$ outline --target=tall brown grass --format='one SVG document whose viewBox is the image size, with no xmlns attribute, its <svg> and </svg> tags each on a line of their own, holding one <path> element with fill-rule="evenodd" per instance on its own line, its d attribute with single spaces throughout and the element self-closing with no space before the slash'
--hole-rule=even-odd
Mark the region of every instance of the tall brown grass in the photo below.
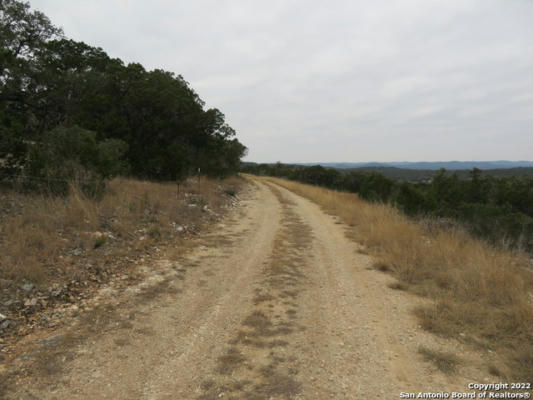
<svg viewBox="0 0 533 400">
<path fill-rule="evenodd" d="M 170 183 L 158 183 L 118 178 L 109 182 L 103 197 L 99 201 L 86 197 L 77 186 L 72 185 L 69 196 L 63 198 L 39 195 L 28 195 L 5 189 L 0 189 L 0 197 L 4 203 L 13 206 L 0 208 L 0 278 L 18 281 L 26 280 L 38 284 L 44 284 L 51 280 L 66 280 L 79 275 L 85 263 L 102 264 L 114 256 L 133 254 L 137 251 L 145 250 L 164 239 L 177 236 L 181 233 L 194 231 L 227 201 L 228 196 L 224 191 L 236 191 L 240 181 L 236 178 L 220 181 L 203 178 L 189 180 L 179 187 Z"/>
<path fill-rule="evenodd" d="M 434 306 L 417 310 L 421 325 L 426 329 L 440 335 L 453 336 L 481 347 L 499 351 L 506 355 L 508 377 L 533 380 L 533 272 L 527 254 L 494 247 L 472 237 L 459 227 L 440 228 L 437 220 L 414 221 L 387 205 L 369 203 L 360 199 L 356 194 L 337 192 L 322 188 L 274 178 L 267 179 L 317 203 L 326 211 L 339 217 L 352 228 L 348 232 L 351 238 L 364 245 L 385 271 L 389 270 L 413 292 L 434 299 Z"/>
</svg>

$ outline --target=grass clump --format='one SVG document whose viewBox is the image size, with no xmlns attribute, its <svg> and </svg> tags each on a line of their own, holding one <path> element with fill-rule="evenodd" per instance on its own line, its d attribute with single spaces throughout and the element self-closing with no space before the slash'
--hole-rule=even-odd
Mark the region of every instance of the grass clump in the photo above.
<svg viewBox="0 0 533 400">
<path fill-rule="evenodd" d="M 388 285 L 389 288 L 396 290 L 407 290 L 408 288 L 409 287 L 405 284 L 401 282 L 393 282 Z"/>
<path fill-rule="evenodd" d="M 456 356 L 451 353 L 437 351 L 421 346 L 418 351 L 423 357 L 427 361 L 431 362 L 442 372 L 449 374 L 453 374 L 457 372 L 457 368 L 460 363 L 460 361 Z"/>
<path fill-rule="evenodd" d="M 245 358 L 241 352 L 236 347 L 231 347 L 226 354 L 218 358 L 218 372 L 222 375 L 231 375 L 234 370 L 235 370 L 243 364 L 245 360 Z"/>
<path fill-rule="evenodd" d="M 503 375 L 503 374 L 498 367 L 497 367 L 493 364 L 489 364 L 487 370 L 488 368 L 488 372 L 493 376 L 498 377 L 502 377 Z"/>
<path fill-rule="evenodd" d="M 94 243 L 93 248 L 96 249 L 102 246 L 106 243 L 107 239 L 108 238 L 104 235 L 101 235 L 96 238 Z"/>
</svg>

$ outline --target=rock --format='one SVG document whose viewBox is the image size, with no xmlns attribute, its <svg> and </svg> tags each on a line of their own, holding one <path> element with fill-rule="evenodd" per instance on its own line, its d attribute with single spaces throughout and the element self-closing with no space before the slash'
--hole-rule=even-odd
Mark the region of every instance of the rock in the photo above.
<svg viewBox="0 0 533 400">
<path fill-rule="evenodd" d="M 38 341 L 40 350 L 41 349 L 55 346 L 58 344 L 63 340 L 64 336 L 62 335 L 57 335 L 47 338 L 43 338 L 39 340 Z"/>
<path fill-rule="evenodd" d="M 0 330 L 4 330 L 10 327 L 12 327 L 16 326 L 16 323 L 14 321 L 7 319 L 0 323 Z"/>
<path fill-rule="evenodd" d="M 76 256 L 81 256 L 82 252 L 80 249 L 74 249 L 72 252 L 73 255 Z"/>
<path fill-rule="evenodd" d="M 21 289 L 25 291 L 26 292 L 30 292 L 34 287 L 34 285 L 29 283 L 28 283 L 21 285 L 20 288 Z"/>
<path fill-rule="evenodd" d="M 9 300 L 3 303 L 4 307 L 8 307 L 14 306 L 16 307 L 22 303 L 18 300 Z"/>
<path fill-rule="evenodd" d="M 36 298 L 31 298 L 33 299 L 29 299 L 25 300 L 24 305 L 24 306 L 28 307 L 29 306 L 36 306 L 38 301 L 38 299 Z"/>
<path fill-rule="evenodd" d="M 0 322 L 6 320 L 7 318 L 6 316 L 0 313 Z"/>
</svg>

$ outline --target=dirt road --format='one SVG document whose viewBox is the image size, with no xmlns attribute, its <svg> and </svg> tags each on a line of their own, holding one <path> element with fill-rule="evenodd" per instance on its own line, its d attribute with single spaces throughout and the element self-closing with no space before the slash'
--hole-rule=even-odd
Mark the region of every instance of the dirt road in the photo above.
<svg viewBox="0 0 533 400">
<path fill-rule="evenodd" d="M 176 399 L 266 399 L 400 399 L 400 392 L 467 390 L 466 381 L 480 379 L 474 370 L 463 369 L 459 375 L 447 377 L 417 354 L 419 344 L 442 348 L 450 344 L 419 331 L 409 310 L 421 300 L 387 287 L 392 278 L 371 268 L 372 259 L 358 251 L 358 245 L 345 238 L 343 225 L 309 201 L 272 184 L 253 181 L 242 196 L 241 206 L 176 262 L 162 256 L 159 264 L 148 266 L 144 283 L 126 289 L 106 288 L 94 299 L 94 311 L 77 315 L 71 328 L 34 341 L 38 344 L 27 357 L 36 357 L 31 373 L 17 382 L 8 398 L 19 399 L 135 399 L 151 400 Z"/>
</svg>

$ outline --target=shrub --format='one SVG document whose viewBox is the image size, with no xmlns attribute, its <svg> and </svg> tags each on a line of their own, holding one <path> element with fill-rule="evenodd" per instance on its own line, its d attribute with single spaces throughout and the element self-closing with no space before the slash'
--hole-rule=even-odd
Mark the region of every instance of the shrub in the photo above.
<svg viewBox="0 0 533 400">
<path fill-rule="evenodd" d="M 60 195 L 66 195 L 69 190 L 69 184 L 74 181 L 80 186 L 85 194 L 92 197 L 100 196 L 104 187 L 104 180 L 125 171 L 127 165 L 121 160 L 128 147 L 124 142 L 115 139 L 98 141 L 96 133 L 77 127 L 59 127 L 44 134 L 41 141 L 31 146 L 27 162 L 24 170 L 23 181 L 25 188 Z"/>
</svg>

